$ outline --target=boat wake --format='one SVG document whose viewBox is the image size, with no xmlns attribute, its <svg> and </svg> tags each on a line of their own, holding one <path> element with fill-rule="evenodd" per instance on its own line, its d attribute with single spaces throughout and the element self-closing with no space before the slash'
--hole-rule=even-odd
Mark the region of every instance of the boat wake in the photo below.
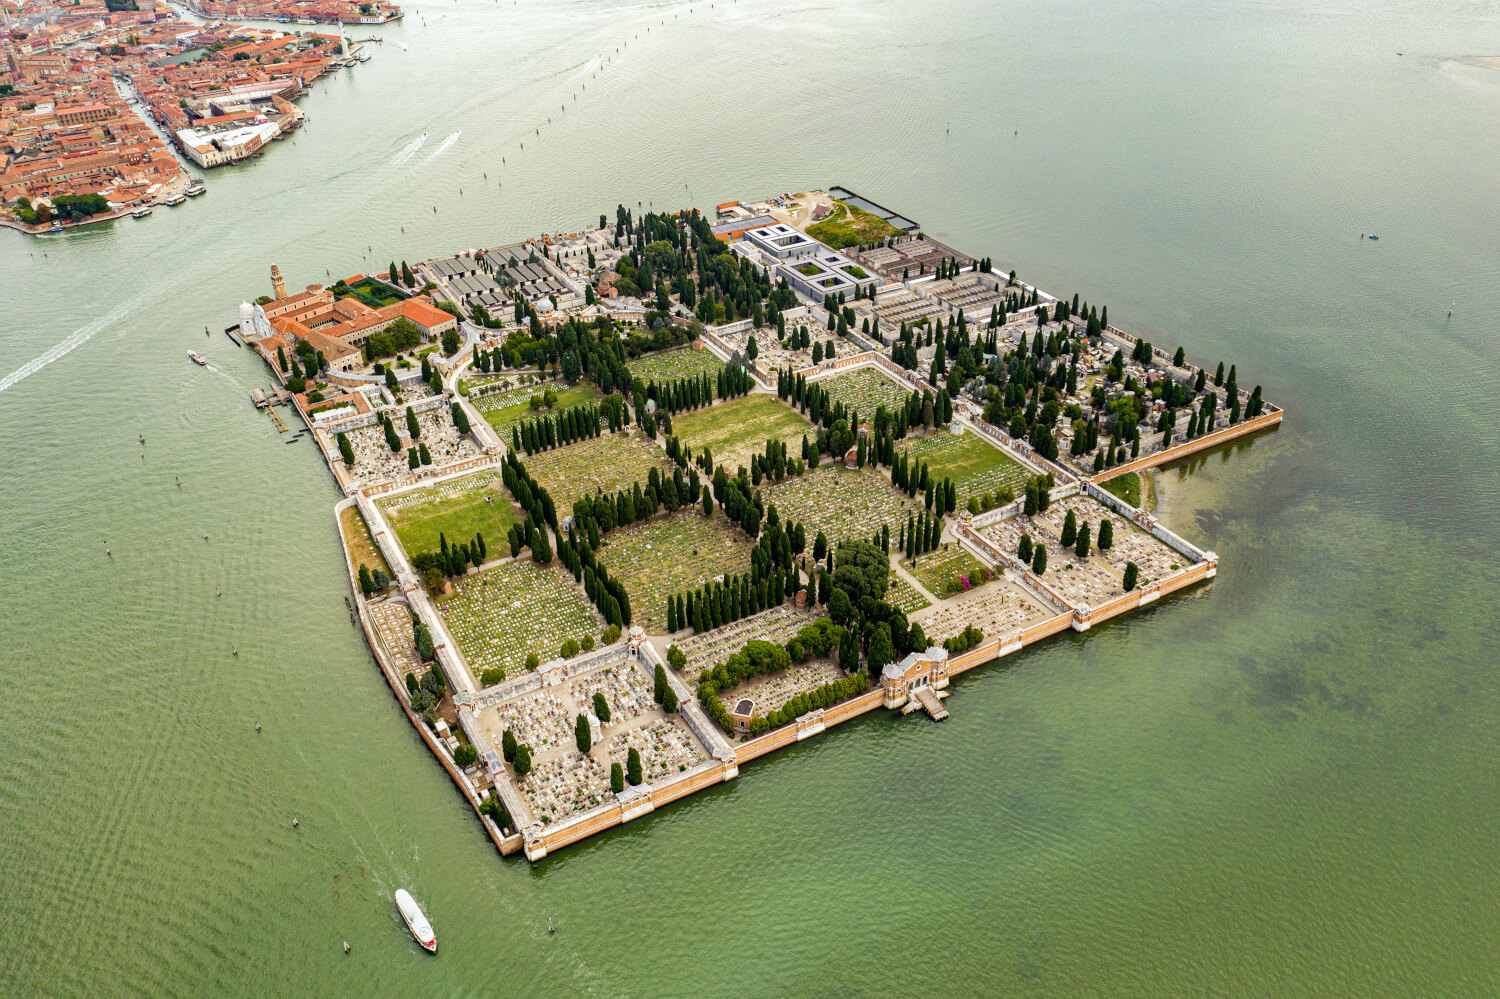
<svg viewBox="0 0 1500 999">
<path fill-rule="evenodd" d="M 420 136 L 410 142 L 397 153 L 392 162 L 392 166 L 399 166 L 403 164 L 413 156 L 425 142 L 428 133 L 423 132 Z"/>
<path fill-rule="evenodd" d="M 133 303 L 124 303 L 104 316 L 85 325 L 41 355 L 0 379 L 0 393 L 5 391 L 63 357 L 92 338 L 98 333 L 115 322 L 133 308 Z"/>
<path fill-rule="evenodd" d="M 428 158 L 428 162 L 434 160 L 453 145 L 457 141 L 461 134 L 461 130 L 453 130 L 443 141 Z"/>
</svg>

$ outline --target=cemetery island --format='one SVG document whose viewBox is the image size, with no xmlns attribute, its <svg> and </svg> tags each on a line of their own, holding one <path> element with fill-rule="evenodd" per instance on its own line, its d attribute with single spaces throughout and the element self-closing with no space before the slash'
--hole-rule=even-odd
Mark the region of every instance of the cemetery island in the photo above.
<svg viewBox="0 0 1500 999">
<path fill-rule="evenodd" d="M 1068 629 L 1082 631 L 1216 575 L 1218 558 L 1162 526 L 1142 503 L 1143 471 L 1277 425 L 1284 414 L 1222 363 L 1203 365 L 1116 329 L 1103 304 L 1045 293 L 987 257 L 974 258 L 924 235 L 916 223 L 852 192 L 836 188 L 696 211 L 634 215 L 622 206 L 583 229 L 412 263 L 290 291 L 273 264 L 271 294 L 243 304 L 230 336 L 260 353 L 276 382 L 252 397 L 285 432 L 277 407 L 292 407 L 322 451 L 345 498 L 334 508 L 354 592 L 352 610 L 394 695 L 502 852 L 531 860 L 738 775 L 741 764 L 874 709 L 946 719 L 950 679 Z"/>
</svg>

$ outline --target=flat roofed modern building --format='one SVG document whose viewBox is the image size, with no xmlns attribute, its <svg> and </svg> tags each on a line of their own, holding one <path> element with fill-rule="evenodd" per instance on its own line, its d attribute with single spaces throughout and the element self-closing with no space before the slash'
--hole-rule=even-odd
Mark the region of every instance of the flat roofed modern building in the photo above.
<svg viewBox="0 0 1500 999">
<path fill-rule="evenodd" d="M 824 245 L 801 232 L 784 223 L 777 222 L 773 224 L 750 229 L 743 234 L 745 239 L 778 259 L 785 260 L 827 249 Z"/>
</svg>

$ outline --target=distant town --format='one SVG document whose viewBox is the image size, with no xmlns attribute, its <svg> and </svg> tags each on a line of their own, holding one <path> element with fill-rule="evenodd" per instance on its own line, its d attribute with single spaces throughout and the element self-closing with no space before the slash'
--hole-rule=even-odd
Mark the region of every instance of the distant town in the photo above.
<svg viewBox="0 0 1500 999">
<path fill-rule="evenodd" d="M 401 9 L 390 4 L 280 0 L 188 4 L 194 14 L 214 20 L 199 26 L 158 0 L 110 0 L 63 5 L 45 0 L 0 0 L 5 33 L 0 38 L 0 224 L 34 234 L 128 215 L 147 217 L 154 206 L 180 204 L 203 193 L 206 187 L 189 174 L 188 163 L 204 170 L 256 157 L 270 143 L 293 132 L 304 118 L 294 102 L 319 77 L 368 58 L 359 45 L 336 33 L 240 26 L 221 19 L 232 17 L 267 19 L 303 25 L 378 23 L 403 17 Z"/>
<path fill-rule="evenodd" d="M 285 408 L 316 442 L 345 498 L 334 507 L 352 589 L 349 610 L 398 702 L 502 851 L 532 860 L 739 775 L 739 765 L 875 709 L 947 719 L 953 678 L 1065 631 L 1084 631 L 1215 577 L 1220 561 L 1154 517 L 1150 469 L 1277 426 L 1284 414 L 1221 360 L 1201 362 L 1119 330 L 1102 303 L 1044 292 L 988 256 L 974 257 L 926 235 L 916 222 L 853 191 L 836 188 L 672 213 L 605 212 L 585 228 L 409 263 L 395 249 L 385 270 L 292 288 L 273 264 L 269 293 L 242 304 L 227 337 L 263 358 L 273 382 L 251 396 L 283 434 Z"/>
</svg>

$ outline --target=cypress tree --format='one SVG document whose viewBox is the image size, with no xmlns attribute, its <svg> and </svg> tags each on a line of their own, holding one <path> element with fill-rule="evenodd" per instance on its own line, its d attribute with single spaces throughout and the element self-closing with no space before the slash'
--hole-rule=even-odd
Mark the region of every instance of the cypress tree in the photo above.
<svg viewBox="0 0 1500 999">
<path fill-rule="evenodd" d="M 1039 576 L 1045 573 L 1047 564 L 1047 551 L 1045 545 L 1037 545 L 1033 554 L 1032 569 L 1035 574 Z"/>
<path fill-rule="evenodd" d="M 1126 564 L 1123 576 L 1123 588 L 1126 592 L 1130 592 L 1136 587 L 1139 574 L 1139 567 L 1132 561 Z"/>
</svg>

